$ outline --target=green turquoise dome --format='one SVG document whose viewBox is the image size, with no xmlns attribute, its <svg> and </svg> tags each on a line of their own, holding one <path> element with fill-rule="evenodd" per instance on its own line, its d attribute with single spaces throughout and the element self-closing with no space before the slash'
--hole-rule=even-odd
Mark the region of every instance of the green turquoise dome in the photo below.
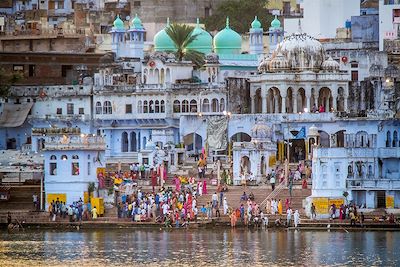
<svg viewBox="0 0 400 267">
<path fill-rule="evenodd" d="M 201 28 L 199 24 L 199 19 L 197 19 L 197 24 L 192 33 L 192 36 L 197 35 L 196 39 L 191 42 L 187 47 L 189 49 L 204 53 L 204 54 L 208 54 L 212 52 L 212 36 L 206 31 Z"/>
<path fill-rule="evenodd" d="M 229 18 L 227 18 L 226 21 L 226 28 L 217 33 L 215 37 L 214 38 L 214 48 L 216 53 L 219 54 L 240 54 L 241 52 L 241 47 L 242 39 L 240 35 L 229 27 Z"/>
<path fill-rule="evenodd" d="M 168 17 L 166 27 L 157 33 L 154 37 L 154 45 L 155 51 L 176 51 L 176 48 L 174 43 L 165 30 L 170 25 L 169 20 L 169 18 Z"/>
<path fill-rule="evenodd" d="M 251 27 L 254 29 L 260 29 L 261 27 L 261 23 L 258 19 L 256 15 L 255 18 L 253 22 L 251 23 Z"/>
<path fill-rule="evenodd" d="M 142 23 L 140 19 L 137 15 L 136 13 L 135 16 L 131 23 L 131 28 L 138 29 L 143 29 Z"/>
<path fill-rule="evenodd" d="M 113 24 L 114 28 L 119 30 L 123 30 L 125 29 L 124 24 L 124 22 L 120 19 L 119 14 L 115 20 L 114 20 Z"/>
<path fill-rule="evenodd" d="M 278 20 L 276 14 L 275 17 L 273 21 L 271 23 L 271 27 L 275 29 L 277 29 L 281 27 L 281 22 Z"/>
</svg>

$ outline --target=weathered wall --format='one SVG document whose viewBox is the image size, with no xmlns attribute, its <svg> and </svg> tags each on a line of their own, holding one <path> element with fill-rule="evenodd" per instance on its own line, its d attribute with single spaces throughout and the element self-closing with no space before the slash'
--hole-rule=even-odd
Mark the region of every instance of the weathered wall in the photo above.
<svg viewBox="0 0 400 267">
<path fill-rule="evenodd" d="M 228 109 L 233 113 L 237 113 L 241 114 L 246 113 L 250 113 L 250 86 L 245 78 L 227 78 L 228 98 Z"/>
</svg>

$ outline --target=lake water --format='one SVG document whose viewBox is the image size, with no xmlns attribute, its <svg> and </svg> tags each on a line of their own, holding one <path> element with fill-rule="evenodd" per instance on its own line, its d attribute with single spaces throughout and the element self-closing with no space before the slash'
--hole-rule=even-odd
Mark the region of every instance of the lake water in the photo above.
<svg viewBox="0 0 400 267">
<path fill-rule="evenodd" d="M 145 266 L 286 266 L 341 266 L 345 265 L 370 266 L 400 266 L 400 232 L 346 232 L 268 230 L 223 229 L 209 230 L 152 230 L 121 229 L 117 230 L 90 230 L 70 232 L 50 230 L 27 231 L 18 233 L 8 234 L 0 231 L 0 266 Z"/>
</svg>

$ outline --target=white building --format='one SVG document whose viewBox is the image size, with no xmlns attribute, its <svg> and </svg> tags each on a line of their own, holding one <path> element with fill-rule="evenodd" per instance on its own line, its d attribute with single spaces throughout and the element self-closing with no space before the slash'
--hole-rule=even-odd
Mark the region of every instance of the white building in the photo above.
<svg viewBox="0 0 400 267">
<path fill-rule="evenodd" d="M 287 36 L 299 31 L 299 23 L 301 23 L 301 29 L 305 32 L 317 39 L 327 39 L 336 37 L 336 28 L 344 28 L 346 20 L 351 20 L 351 16 L 360 16 L 360 0 L 305 0 L 300 4 L 303 9 L 303 18 L 284 18 L 284 29 Z"/>
<path fill-rule="evenodd" d="M 79 134 L 64 133 L 60 133 L 46 135 L 46 146 L 44 152 L 44 160 L 45 164 L 44 171 L 44 184 L 46 199 L 46 208 L 52 200 L 57 198 L 69 204 L 80 199 L 84 200 L 85 192 L 88 192 L 89 183 L 95 183 L 95 187 L 98 188 L 97 169 L 105 166 L 103 158 L 105 146 L 104 139 L 98 136 Z"/>
<path fill-rule="evenodd" d="M 400 2 L 396 0 L 379 0 L 379 23 L 380 21 L 379 28 L 379 50 L 383 52 L 384 46 L 384 40 L 393 40 L 399 38 L 400 22 Z"/>
</svg>

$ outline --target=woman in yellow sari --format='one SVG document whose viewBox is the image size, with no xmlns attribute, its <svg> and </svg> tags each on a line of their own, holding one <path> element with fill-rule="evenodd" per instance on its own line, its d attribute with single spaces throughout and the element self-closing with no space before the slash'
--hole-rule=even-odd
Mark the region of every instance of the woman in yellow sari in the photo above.
<svg viewBox="0 0 400 267">
<path fill-rule="evenodd" d="M 278 211 L 279 215 L 282 215 L 283 213 L 283 209 L 281 200 L 279 198 L 278 207 Z"/>
</svg>

